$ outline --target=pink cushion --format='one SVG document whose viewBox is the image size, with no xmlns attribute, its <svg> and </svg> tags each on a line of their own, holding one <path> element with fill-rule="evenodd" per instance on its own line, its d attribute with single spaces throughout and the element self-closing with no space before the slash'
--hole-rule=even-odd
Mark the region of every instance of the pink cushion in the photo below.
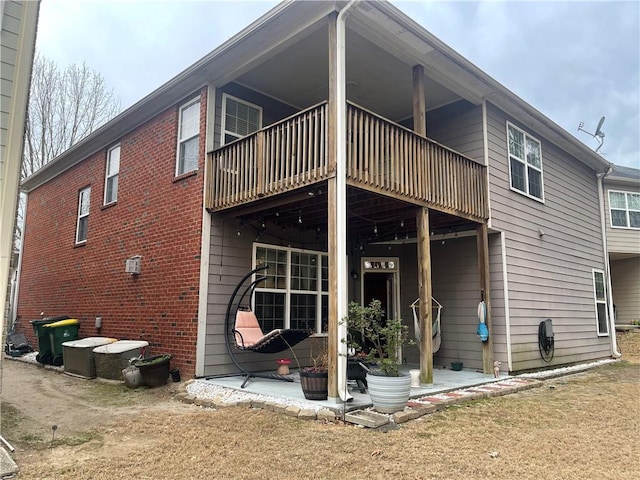
<svg viewBox="0 0 640 480">
<path fill-rule="evenodd" d="M 261 339 L 262 339 L 264 335 L 255 315 L 252 311 L 243 311 L 239 310 L 236 314 L 235 328 L 236 332 L 236 341 L 237 345 L 247 348 L 252 346 Z"/>
</svg>

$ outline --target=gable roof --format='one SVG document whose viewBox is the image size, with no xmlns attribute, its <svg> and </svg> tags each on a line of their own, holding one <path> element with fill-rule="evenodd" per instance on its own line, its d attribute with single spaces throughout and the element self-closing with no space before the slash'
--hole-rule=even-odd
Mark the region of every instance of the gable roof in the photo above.
<svg viewBox="0 0 640 480">
<path fill-rule="evenodd" d="M 117 140 L 127 133 L 206 85 L 223 85 L 249 70 L 258 62 L 263 62 L 294 43 L 305 30 L 318 28 L 331 12 L 341 10 L 347 2 L 334 1 L 286 1 L 278 5 L 207 55 L 76 144 L 26 179 L 22 185 L 24 191 L 29 192 Z M 464 95 L 479 101 L 483 98 L 497 106 L 535 132 L 544 137 L 597 172 L 607 171 L 610 163 L 533 107 L 474 65 L 387 1 L 362 1 L 348 16 L 353 28 L 370 36 L 396 53 L 416 63 L 425 63 L 433 74 L 453 84 Z"/>
</svg>

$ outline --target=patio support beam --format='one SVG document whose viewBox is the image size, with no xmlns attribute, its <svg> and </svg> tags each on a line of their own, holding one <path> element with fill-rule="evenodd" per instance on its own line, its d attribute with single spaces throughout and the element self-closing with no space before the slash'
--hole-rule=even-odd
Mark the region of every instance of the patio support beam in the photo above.
<svg viewBox="0 0 640 480">
<path fill-rule="evenodd" d="M 425 103 L 426 96 L 424 78 L 424 67 L 421 65 L 415 65 L 413 68 L 413 109 L 414 131 L 418 134 L 426 137 L 426 118 Z"/>
<path fill-rule="evenodd" d="M 328 211 L 328 248 L 329 270 L 329 302 L 328 341 L 327 346 L 328 350 L 328 398 L 333 399 L 338 399 L 338 309 L 337 232 L 337 193 L 336 176 L 337 150 L 336 125 L 337 115 L 337 13 L 333 13 L 329 16 L 328 27 L 329 82 L 328 103 L 328 113 L 327 117 L 328 129 L 327 139 L 328 187 L 327 205 Z"/>
<path fill-rule="evenodd" d="M 431 303 L 432 293 L 431 265 L 429 223 L 429 210 L 425 207 L 417 209 L 416 221 L 417 229 L 418 282 L 419 293 L 420 329 L 420 382 L 429 385 L 433 384 L 433 370 L 432 313 Z"/>
<path fill-rule="evenodd" d="M 493 371 L 493 344 L 492 339 L 493 337 L 492 324 L 490 285 L 489 254 L 488 239 L 488 228 L 486 223 L 482 223 L 477 226 L 477 248 L 478 266 L 481 296 L 481 300 L 484 300 L 486 307 L 486 316 L 485 323 L 489 331 L 489 336 L 487 341 L 483 342 L 482 348 L 483 354 L 483 374 L 491 374 Z"/>
</svg>

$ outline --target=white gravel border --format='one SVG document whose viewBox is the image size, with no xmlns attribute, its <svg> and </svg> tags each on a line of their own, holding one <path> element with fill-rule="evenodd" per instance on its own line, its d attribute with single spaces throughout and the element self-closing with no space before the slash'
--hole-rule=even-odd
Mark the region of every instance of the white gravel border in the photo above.
<svg viewBox="0 0 640 480">
<path fill-rule="evenodd" d="M 304 410 L 312 410 L 317 413 L 319 411 L 328 407 L 316 403 L 282 397 L 245 392 L 238 390 L 213 384 L 209 381 L 195 379 L 185 387 L 187 394 L 203 400 L 215 400 L 226 404 L 233 405 L 245 401 L 252 401 L 279 404 L 277 405 L 294 406 Z"/>
</svg>

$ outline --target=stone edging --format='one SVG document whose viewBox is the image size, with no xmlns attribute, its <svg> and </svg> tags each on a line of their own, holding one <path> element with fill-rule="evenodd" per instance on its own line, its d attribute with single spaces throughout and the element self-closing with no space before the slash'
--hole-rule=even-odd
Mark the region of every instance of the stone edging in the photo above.
<svg viewBox="0 0 640 480">
<path fill-rule="evenodd" d="M 432 395 L 409 400 L 404 410 L 390 415 L 388 419 L 397 425 L 444 409 L 453 405 L 480 399 L 507 395 L 543 385 L 542 381 L 531 379 L 510 378 L 502 381 Z M 187 385 L 195 380 L 189 380 L 179 385 L 176 399 L 185 403 L 196 405 L 205 408 L 225 408 L 234 406 L 267 410 L 304 420 L 316 420 L 334 422 L 341 420 L 341 415 L 327 408 L 317 411 L 296 406 L 287 406 L 276 402 L 253 399 L 245 399 L 234 402 L 225 402 L 218 400 L 201 399 L 187 393 Z"/>
</svg>

